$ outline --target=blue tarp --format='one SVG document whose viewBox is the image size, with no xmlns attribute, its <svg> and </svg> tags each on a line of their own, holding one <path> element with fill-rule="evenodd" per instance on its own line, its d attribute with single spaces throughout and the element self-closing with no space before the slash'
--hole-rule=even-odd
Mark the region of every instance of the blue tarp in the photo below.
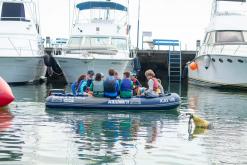
<svg viewBox="0 0 247 165">
<path fill-rule="evenodd" d="M 110 9 L 114 10 L 127 11 L 127 7 L 124 6 L 120 4 L 114 2 L 110 2 L 106 1 L 108 2 L 98 1 L 87 1 L 89 2 L 85 2 L 77 4 L 76 7 L 80 10 L 95 9 Z"/>
</svg>

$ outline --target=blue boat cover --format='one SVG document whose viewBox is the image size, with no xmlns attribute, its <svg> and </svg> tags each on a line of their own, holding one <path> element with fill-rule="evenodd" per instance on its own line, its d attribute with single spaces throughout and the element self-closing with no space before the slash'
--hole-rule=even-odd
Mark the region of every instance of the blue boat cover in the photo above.
<svg viewBox="0 0 247 165">
<path fill-rule="evenodd" d="M 124 6 L 118 3 L 106 1 L 107 2 L 101 1 L 87 1 L 89 2 L 85 2 L 77 4 L 76 7 L 80 10 L 95 9 L 110 9 L 114 10 L 127 11 L 127 7 Z"/>
</svg>

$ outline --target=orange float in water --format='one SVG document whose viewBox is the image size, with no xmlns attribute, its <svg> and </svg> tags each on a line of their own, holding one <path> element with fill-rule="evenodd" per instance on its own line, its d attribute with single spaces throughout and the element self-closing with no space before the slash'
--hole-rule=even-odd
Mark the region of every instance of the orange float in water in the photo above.
<svg viewBox="0 0 247 165">
<path fill-rule="evenodd" d="M 10 87 L 9 86 L 6 82 L 7 81 L 3 80 L 0 76 L 0 107 L 6 106 L 14 100 L 15 98 Z"/>
<path fill-rule="evenodd" d="M 1 109 L 0 107 L 0 133 L 11 127 L 11 123 L 13 118 L 12 113 L 11 115 L 10 110 L 5 108 L 6 109 Z"/>
<path fill-rule="evenodd" d="M 191 70 L 193 70 L 193 71 L 198 69 L 198 65 L 194 62 L 191 62 L 193 63 L 189 63 L 191 64 L 189 65 Z"/>
</svg>

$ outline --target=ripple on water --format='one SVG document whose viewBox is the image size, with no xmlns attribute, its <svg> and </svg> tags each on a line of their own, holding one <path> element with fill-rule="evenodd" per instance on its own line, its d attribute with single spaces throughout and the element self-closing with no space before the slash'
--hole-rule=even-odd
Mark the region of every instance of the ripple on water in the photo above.
<svg viewBox="0 0 247 165">
<path fill-rule="evenodd" d="M 23 87 L 24 93 L 20 87 L 13 88 L 17 99 L 11 106 L 11 113 L 0 113 L 0 119 L 7 118 L 8 125 L 0 124 L 0 164 L 60 164 L 126 164 L 130 165 L 139 164 L 175 164 L 179 165 L 204 164 L 246 164 L 247 156 L 247 127 L 247 115 L 246 111 L 247 107 L 247 95 L 243 93 L 215 90 L 204 88 L 189 86 L 183 90 L 182 103 L 180 107 L 181 114 L 174 112 L 169 113 L 149 111 L 150 112 L 131 112 L 91 111 L 79 112 L 73 111 L 45 110 L 44 100 L 45 96 L 44 91 L 45 87 L 37 87 L 37 91 L 32 87 Z M 212 130 L 193 130 L 193 134 L 189 137 L 188 130 L 188 119 L 182 112 L 192 112 L 213 123 L 214 127 Z"/>
</svg>

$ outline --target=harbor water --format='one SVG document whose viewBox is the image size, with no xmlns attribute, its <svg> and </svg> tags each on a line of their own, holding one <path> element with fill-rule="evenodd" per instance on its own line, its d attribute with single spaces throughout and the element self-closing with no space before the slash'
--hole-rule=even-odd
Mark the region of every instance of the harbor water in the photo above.
<svg viewBox="0 0 247 165">
<path fill-rule="evenodd" d="M 213 89 L 183 84 L 171 84 L 170 91 L 179 93 L 182 98 L 182 105 L 176 110 L 168 111 L 148 111 L 144 112 L 122 111 L 62 111 L 58 109 L 50 110 L 45 108 L 45 99 L 49 89 L 55 86 L 42 84 L 43 85 L 11 86 L 16 99 L 10 106 L 10 111 L 0 111 L 0 164 L 9 165 L 36 165 L 89 164 L 121 164 L 132 165 L 155 164 L 159 165 L 170 164 L 182 165 L 233 164 L 247 164 L 247 92 L 239 91 Z M 208 130 L 200 129 L 194 129 L 188 133 L 188 117 L 184 114 L 188 112 L 194 113 L 207 120 L 213 124 L 213 128 Z"/>
</svg>

